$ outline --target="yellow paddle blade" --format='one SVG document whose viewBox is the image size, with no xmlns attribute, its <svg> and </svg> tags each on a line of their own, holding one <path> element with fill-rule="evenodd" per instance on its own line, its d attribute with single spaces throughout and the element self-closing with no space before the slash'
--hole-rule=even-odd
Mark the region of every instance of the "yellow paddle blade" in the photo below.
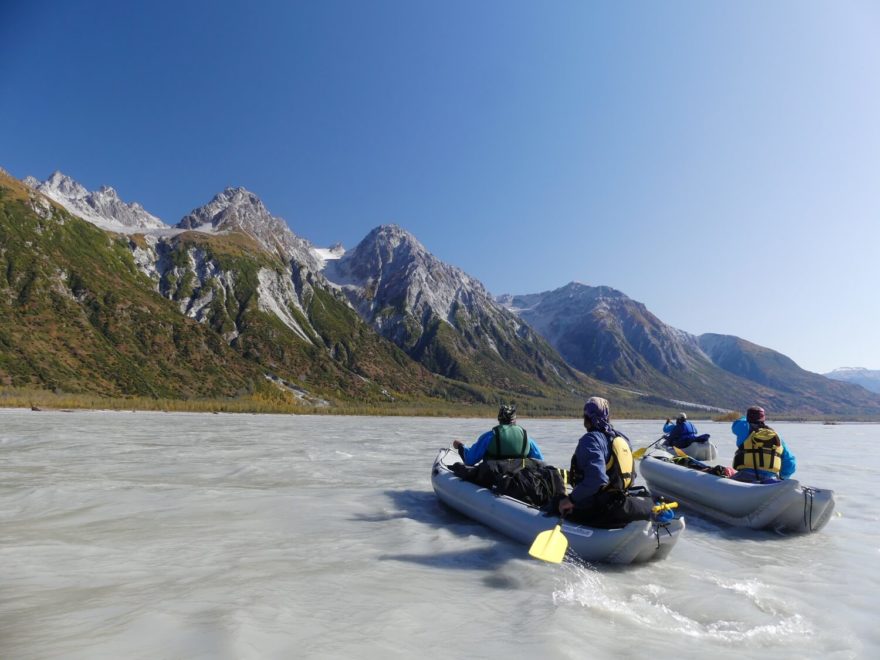
<svg viewBox="0 0 880 660">
<path fill-rule="evenodd" d="M 553 529 L 542 532 L 535 538 L 529 550 L 529 555 L 541 560 L 553 563 L 558 563 L 562 562 L 568 546 L 568 540 L 562 532 L 561 526 L 557 524 Z"/>
<path fill-rule="evenodd" d="M 648 448 L 649 447 L 645 447 L 638 449 L 632 453 L 632 455 L 633 459 L 638 459 L 642 457 L 646 452 Z"/>
<path fill-rule="evenodd" d="M 678 447 L 673 447 L 675 454 L 680 457 L 691 458 L 691 457 Z"/>
</svg>

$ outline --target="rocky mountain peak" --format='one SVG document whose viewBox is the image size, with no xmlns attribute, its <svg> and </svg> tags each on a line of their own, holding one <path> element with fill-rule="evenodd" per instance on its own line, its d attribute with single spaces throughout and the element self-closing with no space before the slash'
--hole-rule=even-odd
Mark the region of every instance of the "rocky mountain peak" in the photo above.
<svg viewBox="0 0 880 660">
<path fill-rule="evenodd" d="M 102 228 L 114 231 L 124 231 L 168 228 L 161 220 L 148 212 L 138 203 L 129 204 L 121 200 L 115 190 L 109 186 L 102 186 L 99 190 L 92 192 L 68 175 L 56 170 L 49 178 L 42 182 L 31 176 L 25 178 L 24 183 L 36 191 L 50 198 L 74 214 Z"/>
<path fill-rule="evenodd" d="M 491 303 L 491 298 L 481 283 L 458 268 L 447 264 L 434 256 L 410 233 L 397 225 L 389 224 L 374 228 L 353 250 L 347 252 L 337 261 L 329 264 L 325 274 L 331 281 L 370 291 L 367 298 L 375 303 L 391 304 L 410 313 L 428 313 L 428 308 L 444 320 L 449 318 L 453 302 L 471 300 L 476 296 Z"/>
<path fill-rule="evenodd" d="M 89 191 L 79 183 L 70 177 L 57 170 L 40 186 L 44 189 L 39 191 L 48 195 L 50 193 L 73 200 L 85 198 L 89 195 Z"/>
<path fill-rule="evenodd" d="M 314 247 L 306 240 L 293 233 L 283 219 L 272 215 L 259 197 L 243 187 L 228 187 L 214 196 L 209 203 L 192 211 L 178 223 L 177 228 L 207 231 L 238 231 L 246 234 L 255 240 L 269 252 L 276 253 L 286 260 L 291 260 L 303 265 L 313 271 L 320 271 L 321 261 L 316 255 Z"/>
<path fill-rule="evenodd" d="M 326 262 L 324 276 L 343 291 L 360 315 L 380 333 L 437 374 L 473 382 L 489 382 L 515 388 L 522 386 L 526 374 L 537 375 L 544 382 L 569 383 L 578 378 L 554 351 L 514 315 L 495 302 L 482 284 L 459 268 L 446 263 L 432 254 L 409 232 L 397 225 L 389 224 L 374 228 L 357 246 L 338 259 Z"/>
<path fill-rule="evenodd" d="M 418 259 L 432 259 L 433 257 L 414 235 L 397 225 L 393 224 L 379 226 L 370 231 L 354 249 L 348 253 L 353 260 L 356 255 L 359 260 L 363 260 L 369 255 L 373 255 L 383 263 L 387 263 L 399 259 L 413 260 Z"/>
<path fill-rule="evenodd" d="M 694 337 L 664 324 L 641 303 L 610 287 L 572 282 L 555 290 L 534 294 L 502 296 L 498 301 L 525 320 L 576 368 L 610 382 L 639 386 L 661 387 L 673 375 L 692 368 L 699 363 L 708 363 L 708 359 L 702 355 Z"/>
<path fill-rule="evenodd" d="M 831 379 L 857 384 L 874 393 L 880 393 L 880 370 L 873 370 L 861 367 L 841 367 L 823 375 Z"/>
<path fill-rule="evenodd" d="M 612 307 L 624 305 L 644 306 L 617 290 L 606 286 L 593 286 L 573 281 L 559 288 L 551 291 L 533 294 L 503 294 L 496 297 L 496 301 L 515 313 L 524 316 L 540 307 L 539 316 L 543 317 L 550 311 L 554 316 L 567 314 L 575 316 L 582 314 L 586 308 L 592 313 L 608 312 Z M 532 319 L 528 321 L 533 324 L 537 319 Z"/>
<path fill-rule="evenodd" d="M 179 222 L 177 226 L 184 229 L 194 229 L 208 226 L 217 230 L 239 230 L 264 225 L 277 229 L 287 228 L 283 220 L 272 216 L 259 197 L 242 187 L 228 187 L 213 197 L 207 204 L 192 211 Z"/>
</svg>

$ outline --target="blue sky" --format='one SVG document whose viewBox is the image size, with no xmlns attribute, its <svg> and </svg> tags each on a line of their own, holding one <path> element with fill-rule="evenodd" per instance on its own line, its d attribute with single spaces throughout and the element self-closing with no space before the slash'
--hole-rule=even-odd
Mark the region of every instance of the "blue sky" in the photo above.
<svg viewBox="0 0 880 660">
<path fill-rule="evenodd" d="M 785 353 L 805 368 L 821 372 L 840 366 L 880 367 L 880 305 L 880 7 L 869 2 L 605 3 L 571 2 L 140 2 L 6 2 L 0 3 L 0 164 L 14 175 L 44 178 L 58 168 L 92 189 L 106 183 L 171 224 L 230 184 L 254 190 L 297 233 L 322 246 L 339 241 L 351 248 L 375 225 L 394 222 L 414 233 L 433 253 L 483 281 L 493 293 L 529 293 L 557 288 L 572 280 L 612 286 L 642 302 L 665 322 L 690 332 L 734 334 Z"/>
</svg>

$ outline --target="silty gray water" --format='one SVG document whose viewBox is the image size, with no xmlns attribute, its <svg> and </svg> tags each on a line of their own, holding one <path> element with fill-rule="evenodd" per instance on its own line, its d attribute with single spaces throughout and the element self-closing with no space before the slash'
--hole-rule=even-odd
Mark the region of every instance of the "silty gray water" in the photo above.
<svg viewBox="0 0 880 660">
<path fill-rule="evenodd" d="M 573 560 L 554 566 L 529 559 L 525 548 L 439 505 L 429 485 L 430 465 L 438 449 L 458 437 L 470 443 L 492 420 L 81 412 L 67 413 L 0 410 L 0 658 L 276 658 L 469 657 L 616 658 L 625 657 L 730 658 L 768 653 L 781 657 L 877 657 L 880 645 L 874 614 L 878 599 L 880 528 L 875 493 L 880 467 L 873 445 L 878 425 L 774 424 L 797 456 L 802 483 L 837 490 L 837 516 L 817 535 L 792 537 L 728 528 L 690 516 L 687 530 L 667 560 L 638 567 L 591 566 Z M 522 420 L 552 463 L 566 465 L 581 430 L 579 420 Z M 661 423 L 619 421 L 637 448 L 659 437 Z M 703 422 L 699 431 L 712 433 L 721 457 L 730 460 L 734 444 L 727 425 Z"/>
</svg>

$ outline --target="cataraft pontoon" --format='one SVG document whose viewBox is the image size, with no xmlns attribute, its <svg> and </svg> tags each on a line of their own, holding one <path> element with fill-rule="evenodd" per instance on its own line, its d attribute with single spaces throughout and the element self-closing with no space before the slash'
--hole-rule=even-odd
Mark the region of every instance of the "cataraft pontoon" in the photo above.
<svg viewBox="0 0 880 660">
<path fill-rule="evenodd" d="M 695 513 L 733 526 L 772 530 L 788 533 L 805 533 L 818 531 L 829 521 L 834 508 L 834 491 L 803 486 L 793 478 L 766 484 L 741 482 L 687 466 L 683 463 L 695 464 L 687 459 L 677 459 L 649 454 L 640 461 L 639 472 L 654 495 L 677 501 L 683 507 Z"/>
<path fill-rule="evenodd" d="M 681 448 L 683 452 L 692 458 L 701 461 L 708 461 L 715 460 L 717 456 L 717 448 L 709 439 L 701 441 L 695 441 L 685 447 Z"/>
<path fill-rule="evenodd" d="M 460 460 L 458 454 L 449 449 L 442 449 L 433 463 L 431 480 L 434 491 L 442 502 L 461 513 L 517 541 L 529 545 L 539 533 L 553 529 L 559 522 L 558 516 L 547 516 L 544 511 L 513 498 L 495 494 L 491 490 L 460 478 L 453 473 L 449 466 Z M 666 557 L 685 528 L 684 518 L 677 518 L 665 523 L 646 521 L 634 521 L 619 529 L 600 529 L 562 521 L 562 532 L 568 540 L 568 548 L 586 561 L 622 564 L 639 563 Z"/>
</svg>

